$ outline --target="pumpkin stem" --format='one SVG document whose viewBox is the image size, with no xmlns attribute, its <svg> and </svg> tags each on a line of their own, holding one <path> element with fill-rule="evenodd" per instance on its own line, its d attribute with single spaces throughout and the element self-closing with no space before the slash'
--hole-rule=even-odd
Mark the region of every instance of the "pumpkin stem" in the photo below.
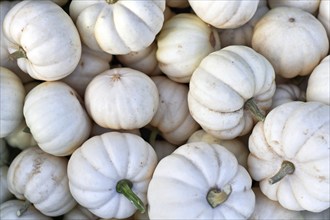
<svg viewBox="0 0 330 220">
<path fill-rule="evenodd" d="M 104 0 L 109 4 L 113 4 L 117 2 L 119 0 Z"/>
<path fill-rule="evenodd" d="M 116 187 L 116 191 L 119 193 L 123 194 L 141 213 L 144 213 L 145 211 L 145 206 L 141 199 L 133 192 L 131 188 L 132 188 L 133 185 L 132 182 L 126 179 L 121 179 L 123 180 L 118 181 Z"/>
<path fill-rule="evenodd" d="M 232 189 L 230 185 L 225 185 L 222 190 L 215 188 L 210 189 L 208 193 L 207 194 L 207 200 L 209 204 L 210 204 L 212 208 L 214 208 L 220 205 L 225 202 L 228 198 L 232 191 Z"/>
<path fill-rule="evenodd" d="M 24 214 L 24 211 L 25 213 L 30 206 L 32 204 L 27 200 L 25 200 L 24 204 L 18 211 L 17 209 L 16 215 L 19 217 Z"/>
<path fill-rule="evenodd" d="M 259 121 L 263 121 L 265 120 L 265 116 L 261 111 L 255 102 L 253 98 L 249 98 L 251 99 L 248 99 L 245 103 L 244 107 L 248 110 L 250 111 L 250 112 L 253 116 L 253 117 Z"/>
<path fill-rule="evenodd" d="M 9 57 L 11 60 L 16 60 L 22 58 L 27 58 L 26 54 L 22 47 L 18 47 L 20 48 L 16 51 L 10 54 Z"/>
<path fill-rule="evenodd" d="M 272 184 L 276 183 L 286 176 L 287 175 L 291 174 L 295 171 L 295 167 L 293 163 L 289 161 L 283 161 L 280 169 L 274 176 L 269 179 L 269 183 Z"/>
</svg>

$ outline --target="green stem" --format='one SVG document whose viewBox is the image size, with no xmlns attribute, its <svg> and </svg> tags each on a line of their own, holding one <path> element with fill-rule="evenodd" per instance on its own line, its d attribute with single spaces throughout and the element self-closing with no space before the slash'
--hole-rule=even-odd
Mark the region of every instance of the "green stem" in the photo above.
<svg viewBox="0 0 330 220">
<path fill-rule="evenodd" d="M 293 163 L 289 161 L 283 161 L 280 169 L 274 176 L 269 179 L 269 183 L 271 184 L 275 184 L 276 183 L 285 177 L 286 175 L 293 174 L 294 170 L 295 172 L 295 167 Z"/>
<path fill-rule="evenodd" d="M 27 58 L 26 55 L 25 50 L 24 52 L 23 48 L 19 47 L 20 48 L 16 51 L 10 54 L 9 57 L 10 59 L 15 60 L 22 58 Z"/>
<path fill-rule="evenodd" d="M 27 200 L 25 200 L 23 207 L 21 207 L 18 211 L 17 209 L 16 215 L 19 217 L 25 213 L 23 212 L 26 212 L 30 206 L 32 204 Z"/>
<path fill-rule="evenodd" d="M 119 193 L 123 194 L 141 213 L 144 213 L 145 211 L 145 206 L 141 199 L 132 191 L 132 186 L 133 186 L 132 182 L 126 179 L 121 179 L 123 180 L 118 181 L 116 187 L 116 191 Z"/>
<path fill-rule="evenodd" d="M 225 202 L 228 198 L 232 191 L 232 189 L 230 185 L 225 185 L 222 190 L 215 188 L 210 189 L 208 193 L 207 194 L 207 200 L 209 204 L 210 204 L 212 208 L 214 208 L 220 205 Z"/>
<path fill-rule="evenodd" d="M 253 98 L 250 99 L 245 102 L 245 103 L 244 107 L 248 110 L 250 111 L 254 118 L 258 120 L 259 121 L 263 121 L 265 120 L 265 116 L 261 111 L 255 102 Z"/>
<path fill-rule="evenodd" d="M 104 0 L 109 4 L 114 4 L 119 0 Z"/>
</svg>

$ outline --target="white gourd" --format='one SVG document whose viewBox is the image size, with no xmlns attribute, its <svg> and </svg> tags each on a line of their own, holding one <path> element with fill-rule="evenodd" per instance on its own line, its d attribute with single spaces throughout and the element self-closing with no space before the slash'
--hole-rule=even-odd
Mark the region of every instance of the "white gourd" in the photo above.
<svg viewBox="0 0 330 220">
<path fill-rule="evenodd" d="M 52 81 L 60 79 L 72 73 L 79 61 L 81 54 L 81 41 L 76 27 L 68 14 L 58 5 L 51 1 L 22 1 L 17 4 L 7 13 L 3 22 L 3 29 L 5 36 L 9 41 L 8 50 L 17 60 L 18 66 L 25 72 L 29 74 L 32 78 L 40 80 Z"/>
<path fill-rule="evenodd" d="M 9 166 L 7 178 L 8 186 L 9 191 L 15 195 L 15 197 L 21 200 L 26 200 L 33 204 L 35 208 L 45 215 L 50 216 L 59 216 L 68 212 L 77 204 L 70 192 L 67 173 L 67 167 L 68 159 L 65 157 L 59 157 L 48 154 L 37 147 L 30 147 L 18 154 Z"/>
</svg>

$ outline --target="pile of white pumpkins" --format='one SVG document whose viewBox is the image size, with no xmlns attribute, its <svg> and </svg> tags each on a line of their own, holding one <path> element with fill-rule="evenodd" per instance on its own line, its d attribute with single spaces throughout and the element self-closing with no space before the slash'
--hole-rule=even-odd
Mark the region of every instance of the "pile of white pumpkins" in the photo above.
<svg viewBox="0 0 330 220">
<path fill-rule="evenodd" d="M 1 148 L 1 191 L 0 220 L 25 219 L 163 219 L 204 219 L 329 219 L 330 195 L 330 65 L 329 50 L 330 28 L 330 0 L 238 0 L 234 1 L 212 0 L 25 0 L 21 1 L 1 1 L 1 84 L 0 128 Z"/>
</svg>

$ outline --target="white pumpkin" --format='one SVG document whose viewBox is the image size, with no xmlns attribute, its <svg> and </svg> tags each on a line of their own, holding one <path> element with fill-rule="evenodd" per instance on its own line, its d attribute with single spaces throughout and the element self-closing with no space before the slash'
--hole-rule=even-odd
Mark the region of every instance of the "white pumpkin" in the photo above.
<svg viewBox="0 0 330 220">
<path fill-rule="evenodd" d="M 106 128 L 131 130 L 143 127 L 150 122 L 158 109 L 159 101 L 159 97 L 157 88 L 154 82 L 145 74 L 139 71 L 129 68 L 115 68 L 97 75 L 87 86 L 85 94 L 85 103 L 87 111 L 94 121 L 99 125 Z"/>
<path fill-rule="evenodd" d="M 207 24 L 197 16 L 191 13 L 179 13 L 165 22 L 157 38 L 157 48 L 156 57 L 159 63 L 159 67 L 163 73 L 167 75 L 171 79 L 175 81 L 184 83 L 188 83 L 193 72 L 199 64 L 202 59 L 210 53 L 219 49 L 220 49 L 220 40 L 216 29 Z"/>
<path fill-rule="evenodd" d="M 306 100 L 309 101 L 317 101 L 330 105 L 330 55 L 328 55 L 315 67 L 310 76 L 308 80 L 306 91 Z"/>
<path fill-rule="evenodd" d="M 29 205 L 27 208 L 25 202 L 20 200 L 15 199 L 11 199 L 13 200 L 10 200 L 0 204 L 0 219 L 7 220 L 52 220 L 52 218 L 41 213 L 32 205 Z M 18 214 L 19 210 L 23 210 L 24 208 L 24 212 L 20 214 Z"/>
<path fill-rule="evenodd" d="M 16 129 L 7 136 L 5 138 L 6 142 L 12 147 L 15 147 L 21 149 L 19 150 L 23 150 L 29 147 L 36 146 L 37 146 L 37 143 L 34 138 L 26 124 L 25 119 L 26 118 L 24 118 Z M 26 94 L 27 94 L 36 86 L 40 84 L 40 82 L 38 81 L 32 81 L 25 84 L 24 85 L 25 90 Z"/>
<path fill-rule="evenodd" d="M 34 79 L 20 69 L 17 64 L 16 60 L 12 59 L 9 52 L 7 48 L 10 43 L 5 36 L 3 30 L 3 21 L 8 11 L 16 4 L 21 1 L 16 0 L 18 1 L 1 1 L 0 4 L 0 56 L 0 66 L 7 68 L 14 72 L 22 81 L 24 83 L 34 80 Z"/>
<path fill-rule="evenodd" d="M 293 101 L 279 106 L 270 111 L 263 122 L 258 122 L 255 126 L 249 140 L 249 148 L 250 152 L 248 160 L 249 173 L 254 180 L 259 181 L 259 185 L 262 192 L 270 199 L 279 202 L 284 208 L 297 211 L 304 210 L 315 212 L 320 212 L 330 207 L 329 189 L 330 167 L 330 151 L 329 146 L 330 136 L 329 132 L 330 126 L 330 106 L 317 102 L 307 102 Z"/>
<path fill-rule="evenodd" d="M 145 212 L 145 205 L 147 202 L 147 189 L 152 175 L 157 163 L 157 157 L 155 152 L 151 146 L 139 136 L 130 133 L 108 132 L 99 136 L 95 136 L 89 139 L 70 156 L 68 167 L 68 172 L 70 191 L 78 203 L 94 214 L 102 218 L 126 218 L 133 215 L 137 211 Z"/>
<path fill-rule="evenodd" d="M 126 54 L 132 51 L 139 51 L 151 44 L 162 27 L 164 19 L 165 0 L 136 1 L 116 0 L 107 0 L 87 1 L 73 0 L 70 4 L 70 15 L 75 22 L 80 34 L 82 40 L 89 48 L 96 50 L 104 51 L 111 54 Z"/>
<path fill-rule="evenodd" d="M 29 128 L 31 133 L 41 149 L 50 154 L 57 156 L 65 156 L 69 155 L 85 141 L 89 136 L 91 128 L 91 121 L 84 107 L 84 104 L 78 94 L 69 86 L 63 82 L 57 81 L 52 82 L 44 82 L 33 88 L 26 96 L 23 111 L 26 123 Z"/>
<path fill-rule="evenodd" d="M 77 204 L 70 192 L 69 187 L 67 173 L 67 167 L 68 159 L 64 157 L 57 157 L 49 154 L 36 147 L 30 147 L 18 154 L 9 166 L 7 178 L 8 188 L 19 200 L 26 200 L 33 204 L 42 214 L 49 216 L 59 216 L 65 214 Z"/>
<path fill-rule="evenodd" d="M 0 126 L 0 138 L 6 137 L 17 128 L 23 119 L 23 105 L 25 96 L 25 92 L 23 84 L 19 77 L 14 73 L 8 69 L 0 66 Z"/>
<path fill-rule="evenodd" d="M 222 146 L 217 144 L 210 144 L 203 142 L 195 142 L 182 145 L 171 154 L 160 161 L 155 170 L 148 189 L 148 194 L 149 207 L 148 214 L 150 219 L 246 219 L 252 214 L 255 204 L 255 197 L 251 187 L 252 181 L 246 169 L 239 165 L 234 155 Z"/>
<path fill-rule="evenodd" d="M 158 62 L 156 58 L 157 45 L 155 41 L 151 44 L 151 45 L 141 50 L 128 53 L 128 54 L 121 55 L 117 55 L 116 57 L 120 63 L 127 67 L 140 71 L 150 76 L 158 75 L 162 74 L 160 69 L 158 66 Z"/>
<path fill-rule="evenodd" d="M 201 0 L 188 0 L 189 3 L 194 12 L 204 21 L 215 27 L 224 29 L 229 28 L 236 28 L 241 26 L 248 22 L 252 18 L 256 11 L 258 6 L 259 0 L 250 1 L 242 0 L 231 1 L 231 0 L 220 1 L 216 1 L 208 0 L 209 1 Z"/>
<path fill-rule="evenodd" d="M 255 26 L 252 38 L 252 48 L 267 58 L 274 67 L 276 74 L 278 74 L 285 78 L 292 78 L 298 76 L 302 76 L 310 74 L 312 71 L 327 54 L 329 49 L 329 41 L 325 29 L 319 20 L 311 14 L 301 9 L 292 7 L 277 7 L 270 10 L 259 20 Z"/>
<path fill-rule="evenodd" d="M 252 220 L 280 220 L 278 219 L 285 220 L 301 220 L 305 219 L 302 214 L 302 212 L 289 210 L 281 206 L 279 203 L 269 199 L 261 192 L 259 187 L 253 187 L 252 189 L 256 197 L 256 200 L 254 212 L 252 214 L 249 219 Z"/>
<path fill-rule="evenodd" d="M 320 3 L 321 0 L 267 0 L 270 8 L 283 7 L 293 7 L 301 9 L 310 13 L 313 14 L 317 13 Z"/>
<path fill-rule="evenodd" d="M 15 196 L 9 191 L 7 181 L 8 166 L 6 165 L 1 165 L 0 168 L 0 200 L 0 204 L 1 204 L 13 198 Z M 1 219 L 3 219 L 2 217 Z"/>
<path fill-rule="evenodd" d="M 96 216 L 87 209 L 86 208 L 81 206 L 82 205 L 77 204 L 75 207 L 68 212 L 64 214 L 62 219 L 65 220 L 98 220 L 99 218 L 100 217 Z"/>
<path fill-rule="evenodd" d="M 67 13 L 58 5 L 51 1 L 22 1 L 17 4 L 7 13 L 3 22 L 3 27 L 4 33 L 10 44 L 8 44 L 8 50 L 17 60 L 18 66 L 25 72 L 35 79 L 51 81 L 60 79 L 70 74 L 76 67 L 79 61 L 81 54 L 81 43 L 78 31 Z"/>
<path fill-rule="evenodd" d="M 10 154 L 7 143 L 6 142 L 3 138 L 0 138 L 0 166 L 7 165 L 9 164 L 9 156 Z"/>
<path fill-rule="evenodd" d="M 249 153 L 248 145 L 247 147 L 242 141 L 237 138 L 228 140 L 222 140 L 211 135 L 207 133 L 202 129 L 195 131 L 192 135 L 191 135 L 187 141 L 187 143 L 198 142 L 202 141 L 211 144 L 218 144 L 224 147 L 232 153 L 234 154 L 240 165 L 247 169 L 247 160 Z"/>
<path fill-rule="evenodd" d="M 330 17 L 330 9 L 329 11 L 330 5 L 330 1 L 326 0 L 320 0 L 319 10 L 318 13 L 317 17 L 320 22 L 322 23 L 326 30 L 328 37 L 329 41 L 330 39 L 330 21 L 329 23 Z"/>
<path fill-rule="evenodd" d="M 223 139 L 231 139 L 246 134 L 252 129 L 254 122 L 253 116 L 247 109 L 247 104 L 255 103 L 259 109 L 261 113 L 265 113 L 272 103 L 272 97 L 275 91 L 275 74 L 273 68 L 267 59 L 247 46 L 232 45 L 210 54 L 204 58 L 193 74 L 189 83 L 188 102 L 189 109 L 192 116 L 201 126 L 205 131 L 218 138 Z"/>
<path fill-rule="evenodd" d="M 112 59 L 112 55 L 104 52 L 96 51 L 90 49 L 84 45 L 82 47 L 82 52 L 80 60 L 75 70 L 69 75 L 61 80 L 67 84 L 72 88 L 83 98 L 84 96 L 85 90 L 89 82 L 98 74 L 110 69 L 110 63 Z"/>
<path fill-rule="evenodd" d="M 243 45 L 251 47 L 251 43 L 252 39 L 253 31 L 255 25 L 264 14 L 269 11 L 269 9 L 267 5 L 267 0 L 260 0 L 258 6 L 257 10 L 251 19 L 245 24 L 237 28 L 223 29 L 218 29 L 219 34 L 220 38 L 221 46 L 224 47 L 231 45 Z"/>
<path fill-rule="evenodd" d="M 293 101 L 306 101 L 306 94 L 304 90 L 300 89 L 301 88 L 296 85 L 291 83 L 285 83 L 281 84 L 277 84 L 276 87 L 275 93 L 272 100 L 272 105 L 270 109 L 273 109 L 278 106 L 285 103 Z"/>
<path fill-rule="evenodd" d="M 181 84 L 173 81 L 169 79 L 165 76 L 156 76 L 151 78 L 155 83 L 157 87 L 159 95 L 159 106 L 155 114 L 150 123 L 153 127 L 158 129 L 162 137 L 169 142 L 176 145 L 182 144 L 186 142 L 190 135 L 194 132 L 200 127 L 198 123 L 193 119 L 189 111 L 188 104 L 187 100 L 188 88 L 185 84 Z"/>
</svg>

